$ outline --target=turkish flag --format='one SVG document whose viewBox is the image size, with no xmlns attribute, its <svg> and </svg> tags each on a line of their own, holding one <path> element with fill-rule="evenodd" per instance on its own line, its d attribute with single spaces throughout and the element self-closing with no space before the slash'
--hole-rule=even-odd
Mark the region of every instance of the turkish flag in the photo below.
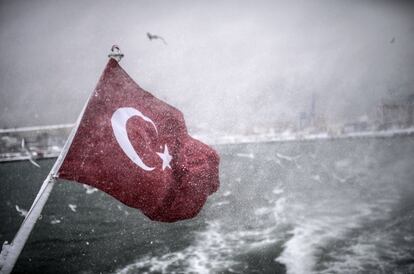
<svg viewBox="0 0 414 274">
<path fill-rule="evenodd" d="M 219 156 L 212 148 L 193 138 L 188 134 L 182 113 L 173 107 L 158 99 L 148 92 L 139 87 L 114 59 L 110 59 L 87 105 L 71 144 L 57 175 L 60 178 L 74 181 L 95 187 L 111 195 L 128 206 L 140 209 L 147 216 L 153 220 L 169 222 L 191 218 L 197 215 L 206 201 L 207 197 L 219 188 Z"/>
</svg>

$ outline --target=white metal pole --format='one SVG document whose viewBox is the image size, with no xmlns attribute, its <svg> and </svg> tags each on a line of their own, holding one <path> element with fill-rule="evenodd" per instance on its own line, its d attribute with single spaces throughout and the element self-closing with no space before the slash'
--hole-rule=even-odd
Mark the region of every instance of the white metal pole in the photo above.
<svg viewBox="0 0 414 274">
<path fill-rule="evenodd" d="M 53 188 L 55 181 L 54 177 L 61 165 L 69 147 L 76 129 L 74 128 L 63 149 L 51 170 L 42 185 L 33 203 L 24 220 L 11 244 L 4 243 L 0 256 L 0 274 L 9 274 L 12 270 L 33 228 L 42 211 L 43 208 Z"/>
<path fill-rule="evenodd" d="M 82 111 L 78 118 L 76 123 L 71 132 L 59 156 L 45 180 L 24 220 L 11 244 L 4 242 L 0 255 L 0 274 L 9 274 L 12 270 L 34 226 L 41 213 L 42 210 L 53 188 L 55 181 L 55 177 L 63 161 L 72 142 L 81 120 L 91 97 L 94 92 L 92 92 L 84 106 Z M 118 46 L 114 45 L 111 50 L 112 52 L 108 57 L 112 58 L 119 62 L 123 56 L 123 55 L 120 51 Z"/>
<path fill-rule="evenodd" d="M 8 274 L 12 271 L 15 264 L 30 234 L 45 204 L 54 185 L 54 180 L 50 174 L 49 174 L 43 184 L 41 190 L 38 195 L 39 199 L 35 200 L 32 206 L 30 213 L 26 217 L 18 231 L 12 243 L 10 244 L 5 243 L 3 246 L 2 251 L 0 255 L 0 273 L 4 274 Z"/>
<path fill-rule="evenodd" d="M 63 148 L 59 156 L 42 185 L 32 205 L 18 231 L 11 244 L 6 243 L 3 244 L 2 250 L 0 254 L 0 274 L 9 274 L 12 270 L 34 226 L 39 217 L 46 202 L 53 188 L 55 181 L 55 176 L 63 161 L 72 142 L 88 102 L 87 102 L 84 107 Z"/>
</svg>

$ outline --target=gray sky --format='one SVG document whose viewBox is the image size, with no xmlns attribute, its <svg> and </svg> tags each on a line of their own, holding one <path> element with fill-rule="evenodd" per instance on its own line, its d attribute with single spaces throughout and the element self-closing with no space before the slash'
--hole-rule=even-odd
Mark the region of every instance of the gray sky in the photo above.
<svg viewBox="0 0 414 274">
<path fill-rule="evenodd" d="M 381 99 L 389 96 L 414 93 L 414 2 L 387 1 L 319 0 L 312 1 L 1 1 L 0 14 L 0 127 L 28 126 L 74 122 L 89 94 L 94 88 L 107 61 L 107 55 L 112 44 L 119 44 L 126 56 L 120 63 L 140 86 L 182 110 L 189 126 L 209 125 L 214 129 L 234 128 L 252 125 L 270 125 L 276 121 L 296 120 L 300 111 L 308 110 L 312 92 L 317 95 L 317 110 L 332 122 L 353 120 L 365 114 L 372 115 Z M 147 41 L 146 32 L 158 34 L 167 40 L 167 47 L 159 41 Z"/>
</svg>

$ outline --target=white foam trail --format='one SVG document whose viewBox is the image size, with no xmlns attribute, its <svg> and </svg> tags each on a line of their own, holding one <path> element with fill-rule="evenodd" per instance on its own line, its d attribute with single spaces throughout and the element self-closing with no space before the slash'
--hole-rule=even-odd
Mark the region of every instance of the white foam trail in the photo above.
<svg viewBox="0 0 414 274">
<path fill-rule="evenodd" d="M 410 265 L 408 269 L 401 270 L 397 270 L 395 263 L 404 259 L 412 260 L 412 247 L 414 243 L 414 237 L 404 237 L 404 225 L 409 226 L 409 231 L 411 231 L 411 217 L 402 215 L 400 218 L 394 219 L 394 222 L 387 222 L 387 226 L 376 226 L 371 229 L 362 231 L 353 238 L 347 239 L 346 244 L 342 245 L 340 249 L 332 251 L 329 255 L 332 259 L 324 264 L 324 269 L 319 272 L 325 274 L 332 273 L 353 273 L 366 272 L 367 266 L 371 272 L 380 273 L 412 273 L 414 266 Z M 389 204 L 389 200 L 385 199 L 381 199 L 378 203 L 384 205 Z M 381 219 L 379 212 L 374 209 L 374 218 Z M 389 220 L 383 216 L 382 219 Z"/>
<path fill-rule="evenodd" d="M 194 244 L 188 247 L 183 250 L 174 252 L 159 256 L 145 256 L 136 262 L 117 271 L 118 274 L 137 273 L 147 269 L 151 272 L 172 273 L 201 273 L 199 274 L 209 273 L 223 269 L 229 268 L 234 262 L 228 259 L 227 254 L 231 253 L 230 248 L 226 243 L 224 236 L 220 231 L 220 225 L 217 223 L 210 223 L 207 230 L 198 233 Z M 180 266 L 180 270 L 174 270 L 176 266 Z"/>
<path fill-rule="evenodd" d="M 332 254 L 333 260 L 327 263 L 324 270 L 320 272 L 324 274 L 333 273 L 354 273 L 365 272 L 368 265 L 372 272 L 387 273 L 386 269 L 396 269 L 392 264 L 393 261 L 397 261 L 402 258 L 410 258 L 410 254 L 398 245 L 393 242 L 392 237 L 393 232 L 385 231 L 369 231 L 358 236 L 356 240 L 339 251 Z M 392 258 L 385 261 L 383 258 Z"/>
<path fill-rule="evenodd" d="M 391 203 L 397 199 L 391 194 L 390 197 L 375 201 L 375 203 L 358 203 L 357 207 L 353 206 L 351 202 L 342 201 L 343 205 L 339 203 L 330 207 L 326 204 L 322 203 L 311 209 L 307 209 L 313 214 L 301 216 L 297 212 L 306 212 L 305 204 L 302 208 L 296 210 L 288 209 L 296 215 L 296 223 L 291 231 L 293 235 L 284 245 L 284 250 L 281 255 L 275 260 L 286 266 L 288 274 L 299 274 L 320 273 L 320 269 L 316 273 L 314 268 L 321 249 L 332 241 L 341 239 L 347 236 L 348 232 L 361 227 L 364 223 L 369 222 L 387 217 Z M 339 268 L 338 265 L 334 265 L 325 273 L 356 273 L 353 271 L 340 271 L 338 272 L 331 270 Z M 356 249 L 360 248 L 360 254 L 373 254 L 363 246 L 355 246 Z M 361 267 L 364 263 L 363 258 L 357 261 Z M 339 256 L 337 261 L 342 262 L 343 258 Z M 352 260 L 356 258 L 353 256 L 348 259 Z M 325 212 L 319 211 L 323 209 Z"/>
<path fill-rule="evenodd" d="M 320 218 L 317 220 L 309 220 L 305 223 L 296 226 L 291 232 L 293 235 L 291 239 L 287 241 L 284 245 L 285 248 L 281 256 L 275 260 L 286 265 L 288 274 L 303 274 L 312 273 L 317 254 L 318 247 L 322 247 L 331 239 L 337 238 L 345 229 L 342 225 L 342 217 L 335 218 L 331 216 L 332 217 Z"/>
<path fill-rule="evenodd" d="M 285 191 L 293 195 L 285 195 L 277 201 L 285 205 L 281 207 L 275 205 L 275 214 L 285 222 L 292 225 L 291 238 L 284 243 L 284 249 L 282 253 L 276 260 L 286 266 L 288 274 L 319 273 L 326 269 L 326 273 L 354 273 L 361 269 L 366 270 L 364 260 L 375 262 L 376 258 L 363 257 L 375 254 L 366 243 L 357 244 L 337 256 L 336 262 L 326 266 L 320 265 L 328 259 L 321 260 L 320 253 L 338 249 L 328 247 L 331 243 L 348 240 L 352 232 L 376 221 L 388 219 L 393 206 L 399 201 L 399 194 L 394 185 L 390 184 L 393 180 L 393 172 L 385 173 L 380 179 L 369 178 L 369 182 L 376 183 L 360 187 L 354 187 L 347 184 L 338 183 L 337 178 L 330 182 L 321 181 L 326 184 L 323 188 L 315 187 L 304 181 L 298 181 L 295 186 L 285 186 L 293 188 Z M 341 174 L 349 174 L 356 173 L 360 176 L 365 176 L 371 159 L 366 159 L 363 165 L 348 167 L 348 159 L 336 165 L 341 169 Z M 367 181 L 359 177 L 356 185 L 362 185 Z M 345 254 L 353 254 L 344 263 Z M 347 269 L 346 265 L 354 265 L 353 269 Z M 278 212 L 279 208 L 283 208 L 283 212 Z M 319 264 L 316 272 L 317 261 Z M 300 191 L 302 187 L 306 191 Z"/>
<path fill-rule="evenodd" d="M 249 230 L 244 229 L 231 231 L 225 230 L 219 222 L 210 222 L 206 230 L 198 232 L 193 244 L 182 250 L 158 256 L 145 256 L 136 262 L 125 267 L 117 271 L 118 274 L 139 273 L 147 271 L 151 272 L 172 273 L 198 273 L 202 274 L 213 273 L 217 273 L 224 270 L 230 270 L 241 263 L 234 258 L 235 255 L 242 254 L 261 247 L 274 244 L 278 242 L 275 231 L 273 227 L 264 228 L 260 229 L 256 228 Z M 179 267 L 178 271 L 174 267 Z"/>
</svg>

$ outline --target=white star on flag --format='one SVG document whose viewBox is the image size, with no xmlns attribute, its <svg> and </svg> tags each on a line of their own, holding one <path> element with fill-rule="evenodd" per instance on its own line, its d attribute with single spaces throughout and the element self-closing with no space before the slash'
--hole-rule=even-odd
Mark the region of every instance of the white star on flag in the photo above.
<svg viewBox="0 0 414 274">
<path fill-rule="evenodd" d="M 157 151 L 158 156 L 163 160 L 162 166 L 162 170 L 165 170 L 166 167 L 169 167 L 171 169 L 170 163 L 172 159 L 172 157 L 169 153 L 167 145 L 165 143 L 164 152 L 162 153 L 158 153 Z"/>
</svg>

